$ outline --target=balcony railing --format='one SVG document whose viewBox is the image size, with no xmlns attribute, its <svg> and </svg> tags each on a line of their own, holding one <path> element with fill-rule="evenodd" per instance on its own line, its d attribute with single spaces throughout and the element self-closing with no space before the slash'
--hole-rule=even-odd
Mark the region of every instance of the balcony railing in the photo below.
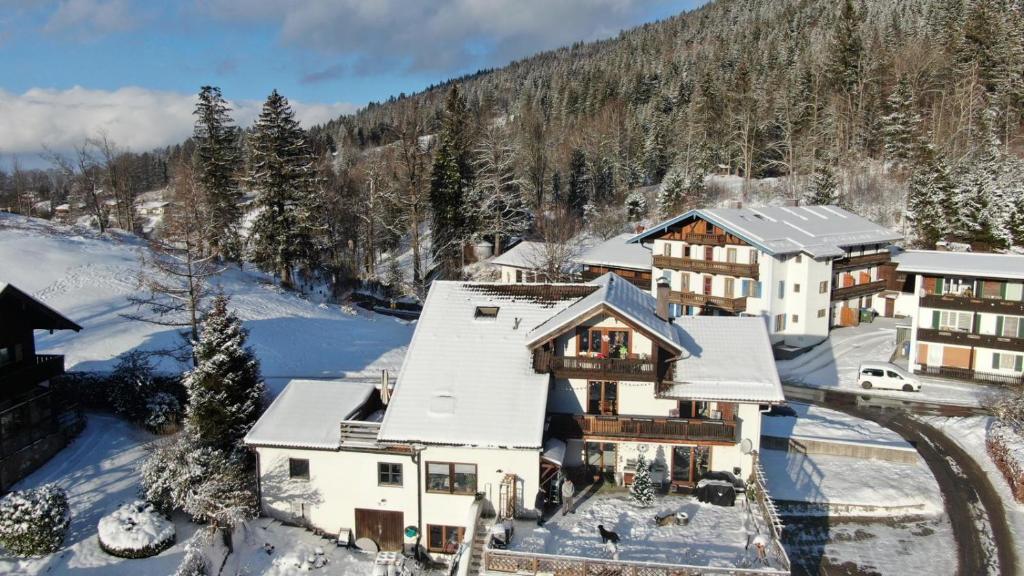
<svg viewBox="0 0 1024 576">
<path fill-rule="evenodd" d="M 693 244 L 710 245 L 716 245 L 721 246 L 726 244 L 727 240 L 727 236 L 723 234 L 684 233 L 682 236 L 683 241 Z"/>
<path fill-rule="evenodd" d="M 980 334 L 951 330 L 931 329 L 919 328 L 918 333 L 918 341 L 988 348 L 1024 352 L 1024 339 L 1019 338 Z"/>
<path fill-rule="evenodd" d="M 574 418 L 584 437 L 678 441 L 698 441 L 732 443 L 736 442 L 736 421 L 704 420 L 634 416 L 576 415 Z"/>
<path fill-rule="evenodd" d="M 831 299 L 833 301 L 840 301 L 875 294 L 884 290 L 886 286 L 886 280 L 878 280 L 874 281 L 845 287 L 837 287 L 833 288 Z"/>
<path fill-rule="evenodd" d="M 755 279 L 759 278 L 759 268 L 757 264 L 734 263 L 709 260 L 704 260 L 681 257 L 664 256 L 654 255 L 653 260 L 655 267 L 704 273 L 720 274 L 739 277 L 746 277 Z"/>
<path fill-rule="evenodd" d="M 857 256 L 841 258 L 833 261 L 832 267 L 834 271 L 844 270 L 881 265 L 890 262 L 891 258 L 888 252 L 868 254 Z"/>
<path fill-rule="evenodd" d="M 610 271 L 615 273 L 626 280 L 645 291 L 650 291 L 652 284 L 652 279 L 650 271 L 642 272 L 635 272 L 632 276 L 623 274 L 622 270 L 610 270 L 603 268 L 588 267 L 581 272 L 581 277 L 584 282 L 588 282 L 596 279 Z"/>
<path fill-rule="evenodd" d="M 731 313 L 738 313 L 746 310 L 746 297 L 730 298 L 701 294 L 690 292 L 682 292 L 674 291 L 670 293 L 670 302 L 683 305 L 705 307 L 715 307 Z"/>
<path fill-rule="evenodd" d="M 0 387 L 19 387 L 35 385 L 64 373 L 64 356 L 58 355 L 37 354 L 33 361 L 23 362 L 11 365 L 0 371 Z"/>
<path fill-rule="evenodd" d="M 941 295 L 927 294 L 921 297 L 920 303 L 921 307 L 954 310 L 995 313 L 1000 314 L 1024 315 L 1024 302 L 995 299 L 972 296 L 948 294 Z"/>
<path fill-rule="evenodd" d="M 655 362 L 649 359 L 636 359 L 602 358 L 571 356 L 557 356 L 549 352 L 539 350 L 534 353 L 534 370 L 539 373 L 551 373 L 557 378 L 583 378 L 599 380 L 623 380 L 630 381 L 653 382 L 659 379 Z"/>
</svg>

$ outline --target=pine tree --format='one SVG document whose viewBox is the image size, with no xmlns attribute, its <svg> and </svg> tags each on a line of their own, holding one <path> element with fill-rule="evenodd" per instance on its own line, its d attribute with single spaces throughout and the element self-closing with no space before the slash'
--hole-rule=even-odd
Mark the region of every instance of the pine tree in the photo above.
<svg viewBox="0 0 1024 576">
<path fill-rule="evenodd" d="M 633 191 L 628 194 L 625 201 L 625 205 L 629 219 L 635 221 L 639 220 L 645 217 L 647 213 L 647 196 L 643 191 L 638 189 Z"/>
<path fill-rule="evenodd" d="M 1007 229 L 1009 233 L 1011 241 L 1011 245 L 1015 246 L 1024 247 L 1024 198 L 1019 198 L 1013 205 L 1007 224 Z"/>
<path fill-rule="evenodd" d="M 433 256 L 442 278 L 448 279 L 461 277 L 462 253 L 465 244 L 473 232 L 466 201 L 472 189 L 474 176 L 471 161 L 468 105 L 457 86 L 453 86 L 447 95 L 438 149 L 432 166 L 430 199 L 432 212 Z"/>
<path fill-rule="evenodd" d="M 649 464 L 643 454 L 639 454 L 636 463 L 636 469 L 631 490 L 631 494 L 636 504 L 642 507 L 648 507 L 652 505 L 654 501 L 654 489 L 651 477 Z"/>
<path fill-rule="evenodd" d="M 313 188 L 315 171 L 313 158 L 303 131 L 294 117 L 294 113 L 288 101 L 275 90 L 268 98 L 254 127 L 251 142 L 249 184 L 257 193 L 255 204 L 258 211 L 252 227 L 252 259 L 260 268 L 277 273 L 285 286 L 293 285 L 292 273 L 296 265 L 308 262 L 313 252 L 310 206 L 315 200 Z"/>
<path fill-rule="evenodd" d="M 228 309 L 228 298 L 219 294 L 213 301 L 210 311 L 203 324 L 199 341 L 194 344 L 194 355 L 197 361 L 197 366 L 186 374 L 183 382 L 188 395 L 189 403 L 186 415 L 186 429 L 198 445 L 227 450 L 235 449 L 263 411 L 267 392 L 260 376 L 259 362 L 246 345 L 247 332 L 236 315 Z"/>
<path fill-rule="evenodd" d="M 915 108 L 915 103 L 911 85 L 908 79 L 905 75 L 899 79 L 896 86 L 887 101 L 889 112 L 884 119 L 885 151 L 887 160 L 898 166 L 906 164 L 912 157 L 914 150 L 920 118 Z"/>
<path fill-rule="evenodd" d="M 907 217 L 914 227 L 917 244 L 930 249 L 948 233 L 948 224 L 956 214 L 953 202 L 953 182 L 948 168 L 943 160 L 929 147 L 925 146 L 918 152 L 915 166 L 908 183 L 907 210 Z"/>
<path fill-rule="evenodd" d="M 238 180 L 240 161 L 237 145 L 237 129 L 232 123 L 229 113 L 229 108 L 218 87 L 203 86 L 200 90 L 194 114 L 196 118 L 193 137 L 195 144 L 194 164 L 208 222 L 210 250 L 221 258 L 236 260 L 241 257 L 238 230 L 241 217 L 240 203 L 242 198 Z"/>
<path fill-rule="evenodd" d="M 686 184 L 682 170 L 677 167 L 673 167 L 668 173 L 660 185 L 657 197 L 657 210 L 660 218 L 666 219 L 681 213 L 684 208 Z"/>
<path fill-rule="evenodd" d="M 591 203 L 590 190 L 592 182 L 585 152 L 579 148 L 575 148 L 572 152 L 569 165 L 569 178 L 566 199 L 566 206 L 572 213 L 583 217 L 585 205 Z"/>
<path fill-rule="evenodd" d="M 834 26 L 828 55 L 830 72 L 833 85 L 842 90 L 849 92 L 856 86 L 860 79 L 864 48 L 860 33 L 859 17 L 853 5 L 853 0 L 841 0 L 841 7 Z"/>
<path fill-rule="evenodd" d="M 838 205 L 840 202 L 840 197 L 838 189 L 838 183 L 831 165 L 829 161 L 819 161 L 816 166 L 806 195 L 804 201 L 805 205 Z"/>
</svg>

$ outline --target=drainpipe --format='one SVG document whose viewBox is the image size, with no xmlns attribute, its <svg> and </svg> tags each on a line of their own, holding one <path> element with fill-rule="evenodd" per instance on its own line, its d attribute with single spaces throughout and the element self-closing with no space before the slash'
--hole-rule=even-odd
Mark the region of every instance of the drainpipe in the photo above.
<svg viewBox="0 0 1024 576">
<path fill-rule="evenodd" d="M 421 560 L 420 547 L 423 532 L 422 511 L 422 467 L 421 452 L 427 447 L 421 444 L 414 444 L 410 447 L 413 451 L 412 460 L 416 465 L 417 489 L 417 535 L 415 543 L 414 556 L 417 561 Z"/>
</svg>

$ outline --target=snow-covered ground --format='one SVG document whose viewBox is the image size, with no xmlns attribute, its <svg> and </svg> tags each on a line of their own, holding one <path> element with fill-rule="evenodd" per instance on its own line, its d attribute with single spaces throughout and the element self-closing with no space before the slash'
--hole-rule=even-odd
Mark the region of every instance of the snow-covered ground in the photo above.
<svg viewBox="0 0 1024 576">
<path fill-rule="evenodd" d="M 37 336 L 41 352 L 65 354 L 68 370 L 107 370 L 113 366 L 118 355 L 133 349 L 153 350 L 172 347 L 180 342 L 176 329 L 126 319 L 122 315 L 137 311 L 126 298 L 138 292 L 136 280 L 140 269 L 138 254 L 146 245 L 134 237 L 112 232 L 101 237 L 93 231 L 0 213 L 0 281 L 11 283 L 51 306 L 83 326 L 81 334 L 66 331 Z M 414 327 L 402 320 L 325 304 L 317 304 L 276 286 L 269 276 L 247 269 L 231 268 L 217 277 L 215 282 L 231 299 L 231 304 L 250 331 L 249 343 L 261 361 L 262 371 L 273 393 L 279 391 L 288 379 L 298 377 L 379 376 L 380 369 L 387 368 L 397 375 Z M 160 368 L 170 371 L 183 369 L 175 362 L 165 358 Z"/>
<path fill-rule="evenodd" d="M 762 419 L 762 435 L 784 438 L 794 438 L 904 449 L 912 449 L 911 445 L 899 435 L 880 424 L 826 408 L 800 403 L 792 403 L 788 405 L 796 412 L 796 416 L 767 416 Z"/>
<path fill-rule="evenodd" d="M 578 504 L 575 514 L 564 515 L 556 514 L 541 528 L 530 522 L 517 522 L 511 550 L 612 560 L 612 553 L 602 541 L 597 526 L 602 525 L 620 536 L 618 560 L 722 567 L 748 566 L 756 559 L 746 551 L 749 530 L 745 499 L 739 498 L 733 508 L 701 503 L 692 497 L 671 495 L 658 497 L 651 508 L 637 508 L 625 491 L 604 489 Z M 684 512 L 690 517 L 688 525 L 659 527 L 655 521 L 656 514 Z"/>
<path fill-rule="evenodd" d="M 816 388 L 854 391 L 862 395 L 878 396 L 913 401 L 928 401 L 954 405 L 977 406 L 984 404 L 988 398 L 1001 392 L 998 388 L 978 384 L 938 378 L 922 377 L 922 390 L 918 392 L 908 392 L 873 389 L 869 391 L 857 386 L 857 372 L 860 364 L 865 361 L 878 361 L 887 362 L 895 349 L 895 319 L 881 317 L 870 323 L 864 323 L 856 327 L 845 327 L 832 330 L 828 339 L 811 350 L 791 360 L 778 361 L 777 366 L 783 383 L 792 383 Z"/>
<path fill-rule="evenodd" d="M 60 552 L 39 558 L 16 559 L 0 555 L 0 574 L 38 575 L 97 574 L 109 576 L 166 575 L 174 572 L 184 553 L 185 541 L 196 531 L 196 526 L 183 517 L 174 518 L 177 541 L 171 548 L 151 558 L 126 560 L 107 555 L 100 548 L 96 537 L 99 519 L 138 497 L 139 484 L 138 467 L 147 454 L 147 446 L 155 437 L 115 417 L 88 413 L 86 427 L 81 436 L 41 468 L 16 485 L 15 489 L 34 487 L 53 482 L 67 490 L 72 515 L 70 528 Z M 231 573 L 275 576 L 300 573 L 294 566 L 297 559 L 304 559 L 322 546 L 331 562 L 316 574 L 333 575 L 368 573 L 371 557 L 334 548 L 325 541 L 300 528 L 285 527 L 262 518 L 250 524 L 235 537 L 237 554 L 230 557 Z M 274 553 L 268 556 L 263 548 L 265 542 L 274 545 Z"/>
</svg>

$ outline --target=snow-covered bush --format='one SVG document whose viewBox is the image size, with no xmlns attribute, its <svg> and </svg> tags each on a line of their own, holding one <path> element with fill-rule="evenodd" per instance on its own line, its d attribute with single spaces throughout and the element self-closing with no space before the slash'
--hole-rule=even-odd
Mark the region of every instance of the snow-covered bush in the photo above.
<svg viewBox="0 0 1024 576">
<path fill-rule="evenodd" d="M 647 204 L 647 196 L 643 190 L 638 189 L 629 193 L 625 200 L 625 205 L 629 218 L 634 221 L 639 220 L 645 217 L 648 209 Z"/>
<path fill-rule="evenodd" d="M 100 547 L 109 554 L 124 558 L 143 558 L 155 555 L 170 547 L 175 542 L 175 531 L 173 523 L 157 511 L 152 504 L 138 500 L 123 505 L 112 513 L 100 519 L 98 526 L 98 536 Z"/>
<path fill-rule="evenodd" d="M 989 431 L 986 444 L 988 453 L 1007 481 L 1015 498 L 1019 502 L 1024 502 L 1024 436 L 1003 422 L 996 422 Z"/>
<path fill-rule="evenodd" d="M 636 471 L 631 490 L 631 494 L 635 503 L 640 506 L 647 507 L 653 504 L 654 498 L 654 488 L 650 473 L 650 467 L 645 457 L 641 454 L 637 458 Z"/>
<path fill-rule="evenodd" d="M 178 422 L 182 412 L 181 405 L 175 396 L 166 392 L 157 392 L 147 401 L 146 405 L 147 415 L 144 423 L 146 427 L 155 432 L 159 432 Z"/>
<path fill-rule="evenodd" d="M 110 404 L 115 413 L 135 422 L 143 421 L 147 415 L 146 406 L 147 400 L 155 390 L 153 369 L 146 355 L 138 351 L 133 351 L 125 354 L 120 358 L 111 375 L 110 387 L 108 391 Z"/>
<path fill-rule="evenodd" d="M 200 529 L 188 540 L 185 546 L 185 553 L 180 564 L 174 574 L 174 576 L 204 576 L 208 575 L 205 556 L 203 552 L 203 535 L 208 533 Z"/>
<path fill-rule="evenodd" d="M 12 554 L 23 557 L 49 554 L 59 549 L 66 533 L 70 522 L 70 515 L 66 492 L 52 483 L 38 488 L 13 492 L 0 499 L 0 545 Z"/>
</svg>

